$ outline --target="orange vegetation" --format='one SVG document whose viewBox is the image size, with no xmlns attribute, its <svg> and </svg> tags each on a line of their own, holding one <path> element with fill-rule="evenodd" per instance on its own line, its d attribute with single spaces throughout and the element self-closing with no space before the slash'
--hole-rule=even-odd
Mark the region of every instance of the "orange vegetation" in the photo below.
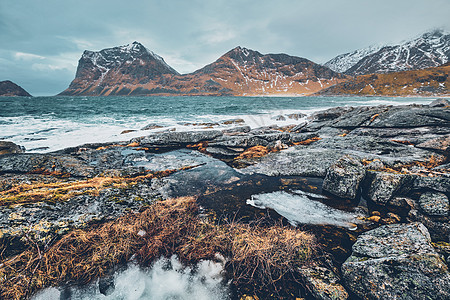
<svg viewBox="0 0 450 300">
<path fill-rule="evenodd" d="M 375 74 L 363 75 L 355 77 L 319 92 L 319 94 L 330 95 L 348 94 L 357 95 L 388 95 L 397 96 L 420 95 L 450 95 L 450 63 L 441 66 L 420 70 L 416 70 L 397 72 L 385 74 Z"/>
<path fill-rule="evenodd" d="M 270 152 L 268 148 L 267 147 L 258 145 L 258 146 L 251 147 L 246 150 L 237 157 L 235 158 L 236 160 L 243 159 L 258 158 L 266 155 Z"/>
<path fill-rule="evenodd" d="M 319 137 L 315 137 L 299 142 L 292 143 L 295 145 L 308 145 L 319 140 L 321 140 L 321 138 Z"/>
<path fill-rule="evenodd" d="M 390 173 L 407 174 L 413 174 L 422 175 L 433 176 L 434 173 L 439 173 L 431 170 L 434 168 L 445 163 L 445 158 L 441 156 L 436 156 L 432 155 L 428 161 L 415 161 L 410 163 L 404 164 L 397 164 L 393 166 L 384 167 L 375 171 L 381 171 Z M 420 167 L 424 170 L 420 170 L 419 173 L 410 170 L 414 167 Z M 363 159 L 362 162 L 365 166 L 369 164 L 373 161 Z"/>
<path fill-rule="evenodd" d="M 196 149 L 197 150 L 203 153 L 206 153 L 206 149 L 208 145 L 208 142 L 206 141 L 202 142 L 200 142 L 196 144 L 192 144 L 185 146 L 188 148 Z"/>
</svg>

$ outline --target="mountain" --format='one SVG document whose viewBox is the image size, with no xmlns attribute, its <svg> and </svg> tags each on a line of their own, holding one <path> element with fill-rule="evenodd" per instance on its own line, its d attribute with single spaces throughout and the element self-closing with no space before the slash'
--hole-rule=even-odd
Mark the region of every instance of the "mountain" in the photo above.
<svg viewBox="0 0 450 300">
<path fill-rule="evenodd" d="M 18 85 L 8 80 L 6 81 L 0 81 L 0 96 L 26 96 L 31 97 L 31 95 L 21 87 Z"/>
<path fill-rule="evenodd" d="M 146 48 L 141 44 L 136 41 L 131 44 L 102 50 L 98 52 L 89 51 L 85 51 L 79 61 L 75 78 L 70 85 L 68 89 L 61 93 L 61 95 L 101 95 L 111 93 L 112 89 L 116 89 L 116 91 L 129 85 L 141 85 L 160 78 L 164 75 L 178 75 L 179 73 L 169 66 L 162 58 Z"/>
<path fill-rule="evenodd" d="M 450 96 L 450 62 L 441 66 L 419 70 L 413 70 L 389 73 L 387 74 L 375 74 L 361 75 L 318 92 L 318 95 L 351 95 L 366 96 L 370 95 L 387 96 L 432 96 L 437 95 L 446 96 Z"/>
<path fill-rule="evenodd" d="M 442 30 L 434 30 L 424 34 L 419 37 L 398 45 L 386 46 L 380 48 L 372 47 L 341 55 L 336 57 L 324 64 L 334 70 L 342 72 L 349 75 L 360 75 L 376 73 L 386 73 L 410 70 L 416 70 L 439 66 L 450 61 L 450 35 Z"/>
<path fill-rule="evenodd" d="M 363 58 L 379 51 L 383 46 L 369 46 L 371 47 L 356 50 L 352 52 L 339 55 L 325 63 L 324 66 L 325 66 L 336 72 L 343 73 L 359 62 Z"/>
<path fill-rule="evenodd" d="M 79 62 L 76 77 L 69 87 L 61 95 L 231 95 L 240 96 L 263 95 L 308 95 L 335 84 L 344 80 L 346 76 L 335 72 L 326 67 L 314 63 L 306 59 L 282 54 L 268 54 L 264 55 L 256 51 L 240 47 L 234 48 L 212 63 L 190 74 L 180 75 L 164 62 L 164 60 L 140 44 L 136 42 L 130 45 L 103 50 L 99 52 L 85 51 Z"/>
</svg>

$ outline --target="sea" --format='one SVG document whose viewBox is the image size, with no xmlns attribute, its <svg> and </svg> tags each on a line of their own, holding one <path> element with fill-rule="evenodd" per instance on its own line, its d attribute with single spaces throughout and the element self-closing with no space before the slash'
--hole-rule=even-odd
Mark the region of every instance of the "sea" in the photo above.
<svg viewBox="0 0 450 300">
<path fill-rule="evenodd" d="M 238 126 L 249 126 L 253 128 L 276 125 L 283 126 L 300 123 L 316 111 L 339 106 L 365 106 L 384 105 L 429 104 L 434 98 L 347 97 L 63 97 L 8 97 L 0 98 L 0 140 L 8 140 L 25 147 L 26 151 L 44 153 L 89 143 L 95 143 L 127 141 L 134 137 L 167 131 L 205 130 L 231 128 Z M 96 281 L 84 286 L 69 286 L 51 287 L 40 291 L 31 298 L 35 300 L 62 299 L 84 300 L 99 299 L 119 300 L 130 299 L 232 299 L 236 297 L 224 274 L 225 258 L 214 261 L 200 261 L 195 267 L 183 266 L 174 255 L 169 258 L 160 258 L 149 268 L 144 269 L 132 263 L 113 274 L 113 285 L 107 284 L 105 290 L 101 291 L 101 280 Z M 328 224 L 339 226 L 356 222 L 354 214 L 329 207 L 322 203 L 309 198 L 305 191 L 279 191 L 255 194 L 247 199 L 246 203 L 260 209 L 270 208 L 276 211 L 294 225 L 299 223 Z"/>
<path fill-rule="evenodd" d="M 282 126 L 297 124 L 309 115 L 319 110 L 340 106 L 365 106 L 382 105 L 429 104 L 434 98 L 353 97 L 207 97 L 203 96 L 193 97 L 164 97 L 160 96 L 140 97 L 84 97 L 52 96 L 50 97 L 0 97 L 0 140 L 11 141 L 24 147 L 27 152 L 37 152 L 44 153 L 89 143 L 97 143 L 126 141 L 135 137 L 148 135 L 156 132 L 221 129 L 247 125 L 253 128 L 273 125 Z"/>
</svg>

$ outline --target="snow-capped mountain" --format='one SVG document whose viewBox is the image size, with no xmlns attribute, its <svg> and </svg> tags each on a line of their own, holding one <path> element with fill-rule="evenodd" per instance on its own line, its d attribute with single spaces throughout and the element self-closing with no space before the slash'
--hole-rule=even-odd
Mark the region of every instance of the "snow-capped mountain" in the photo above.
<svg viewBox="0 0 450 300">
<path fill-rule="evenodd" d="M 163 59 L 136 42 L 130 45 L 107 49 L 97 52 L 85 51 L 80 59 L 76 77 L 62 95 L 240 95 L 308 95 L 335 84 L 344 80 L 345 76 L 306 59 L 284 54 L 263 54 L 246 48 L 238 47 L 231 50 L 212 63 L 190 74 L 180 75 L 165 63 Z"/>
<path fill-rule="evenodd" d="M 351 52 L 339 55 L 325 63 L 324 65 L 334 71 L 337 72 L 343 73 L 349 69 L 357 63 L 363 58 L 377 52 L 383 47 L 374 45 L 366 48 L 361 49 Z"/>
<path fill-rule="evenodd" d="M 165 62 L 163 58 L 144 47 L 143 45 L 137 42 L 122 46 L 105 49 L 97 52 L 91 51 L 84 51 L 79 61 L 75 79 L 73 80 L 68 89 L 60 94 L 65 95 L 81 94 L 90 95 L 96 95 L 103 94 L 112 87 L 117 87 L 128 84 L 142 84 L 147 83 L 152 80 L 157 79 L 164 75 L 178 75 L 179 73 L 172 68 Z"/>
<path fill-rule="evenodd" d="M 356 51 L 352 53 L 338 56 L 324 64 L 334 70 L 338 69 L 348 75 L 359 75 L 375 73 L 386 73 L 410 70 L 415 70 L 439 66 L 446 63 L 450 60 L 450 34 L 442 30 L 433 30 L 409 41 L 396 45 L 386 46 L 382 47 L 377 50 L 373 47 Z M 356 61 L 359 56 L 360 60 Z M 362 55 L 358 56 L 358 53 Z"/>
</svg>

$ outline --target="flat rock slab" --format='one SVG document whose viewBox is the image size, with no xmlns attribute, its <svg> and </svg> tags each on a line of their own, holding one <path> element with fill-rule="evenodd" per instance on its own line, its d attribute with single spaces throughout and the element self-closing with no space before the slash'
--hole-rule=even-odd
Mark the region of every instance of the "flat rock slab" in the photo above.
<svg viewBox="0 0 450 300">
<path fill-rule="evenodd" d="M 353 246 L 353 254 L 342 264 L 342 273 L 347 287 L 360 297 L 364 299 L 450 299 L 450 273 L 446 265 L 435 251 L 431 244 L 430 236 L 425 226 L 420 223 L 406 224 L 386 225 L 362 234 Z"/>
<path fill-rule="evenodd" d="M 284 151 L 273 153 L 261 158 L 256 164 L 243 169 L 240 169 L 239 172 L 246 174 L 260 173 L 269 176 L 302 176 L 325 177 L 327 169 L 345 153 L 329 149 L 319 149 L 312 151 L 306 148 L 291 148 L 291 149 Z"/>
</svg>

